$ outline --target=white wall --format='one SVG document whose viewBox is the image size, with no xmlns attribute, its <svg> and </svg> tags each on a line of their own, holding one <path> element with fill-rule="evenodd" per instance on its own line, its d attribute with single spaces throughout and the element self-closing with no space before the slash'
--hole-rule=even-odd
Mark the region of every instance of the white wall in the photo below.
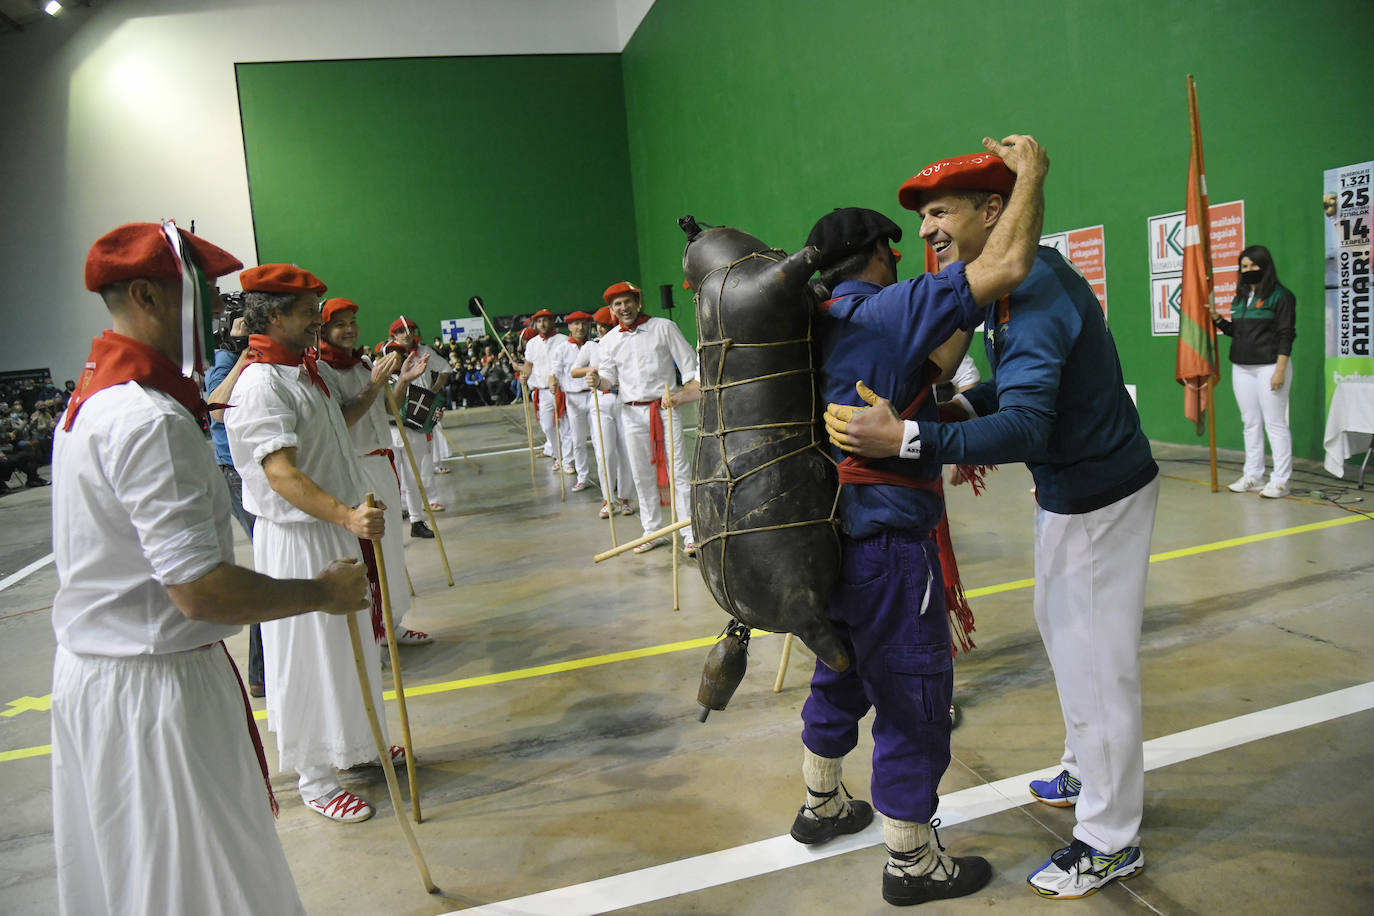
<svg viewBox="0 0 1374 916">
<path fill-rule="evenodd" d="M 492 54 L 619 53 L 653 2 L 650 0 L 113 0 L 89 10 L 69 10 L 66 18 L 0 38 L 0 214 L 0 370 L 50 366 L 57 381 L 77 377 L 91 338 L 109 325 L 100 299 L 85 290 L 82 275 L 86 252 L 94 239 L 120 223 L 174 217 L 184 229 L 195 219 L 198 232 L 253 265 L 254 243 L 234 71 L 235 62 Z M 231 277 L 221 288 L 237 288 Z"/>
</svg>

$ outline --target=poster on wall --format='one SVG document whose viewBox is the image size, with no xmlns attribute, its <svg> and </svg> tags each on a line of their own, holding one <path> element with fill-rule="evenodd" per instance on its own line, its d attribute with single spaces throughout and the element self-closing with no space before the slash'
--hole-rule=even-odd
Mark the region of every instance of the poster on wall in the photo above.
<svg viewBox="0 0 1374 916">
<path fill-rule="evenodd" d="M 1040 244 L 1055 249 L 1075 265 L 1089 283 L 1101 306 L 1105 318 L 1108 311 L 1107 290 L 1105 268 L 1105 245 L 1104 226 L 1099 225 L 1042 236 Z"/>
<path fill-rule="evenodd" d="M 1374 222 L 1370 199 L 1374 192 L 1374 161 L 1325 171 L 1323 196 L 1325 254 L 1327 387 L 1329 396 L 1336 383 L 1348 375 L 1354 380 L 1374 382 L 1374 355 L 1371 351 L 1371 333 L 1374 329 L 1371 319 L 1371 226 Z"/>
<path fill-rule="evenodd" d="M 1173 336 L 1179 333 L 1179 321 L 1177 292 L 1181 283 L 1184 222 L 1184 210 L 1147 218 L 1147 231 L 1151 296 L 1151 322 L 1152 336 Z M 1210 205 L 1209 210 L 1209 236 L 1213 275 L 1213 300 L 1222 316 L 1229 317 L 1231 303 L 1236 289 L 1239 257 L 1245 247 L 1244 200 Z M 1168 306 L 1168 313 L 1161 311 L 1161 302 Z M 1167 292 L 1162 300 L 1160 292 Z"/>
<path fill-rule="evenodd" d="M 474 318 L 450 319 L 440 320 L 441 334 L 447 342 L 451 343 L 471 341 L 485 336 L 484 323 L 482 317 Z"/>
</svg>

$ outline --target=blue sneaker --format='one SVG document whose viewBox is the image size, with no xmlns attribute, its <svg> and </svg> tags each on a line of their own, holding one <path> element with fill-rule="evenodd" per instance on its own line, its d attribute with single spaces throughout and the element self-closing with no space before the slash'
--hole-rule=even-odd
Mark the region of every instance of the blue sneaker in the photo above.
<svg viewBox="0 0 1374 916">
<path fill-rule="evenodd" d="M 1040 896 L 1057 899 L 1073 899 L 1089 896 L 1111 881 L 1133 877 L 1144 868 L 1144 857 L 1139 846 L 1130 846 L 1113 853 L 1101 853 L 1076 838 L 1069 846 L 1055 852 L 1047 862 L 1029 876 L 1027 880 L 1033 890 Z"/>
<path fill-rule="evenodd" d="M 1032 795 L 1035 799 L 1045 804 L 1056 807 L 1069 807 L 1075 805 L 1081 790 L 1081 782 L 1064 769 L 1053 779 L 1031 781 L 1029 788 Z"/>
</svg>

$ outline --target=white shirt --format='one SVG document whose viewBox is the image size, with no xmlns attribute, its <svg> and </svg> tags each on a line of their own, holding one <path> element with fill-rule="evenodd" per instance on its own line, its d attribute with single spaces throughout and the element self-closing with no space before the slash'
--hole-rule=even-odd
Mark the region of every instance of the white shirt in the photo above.
<svg viewBox="0 0 1374 916">
<path fill-rule="evenodd" d="M 580 346 L 572 342 L 571 337 L 561 337 L 562 344 L 552 349 L 552 373 L 557 377 L 559 385 L 565 392 L 574 393 L 588 392 L 590 388 L 585 378 L 574 378 L 569 374 L 571 369 L 575 367 L 583 351 L 592 345 L 585 341 Z"/>
<path fill-rule="evenodd" d="M 674 322 L 659 317 L 652 317 L 633 331 L 618 327 L 602 339 L 598 355 L 600 361 L 599 372 L 613 387 L 618 384 L 622 401 L 626 403 L 661 399 L 667 386 L 675 382 L 674 363 L 684 384 L 698 378 L 698 363 L 696 354 Z"/>
<path fill-rule="evenodd" d="M 208 441 L 188 411 L 166 393 L 129 382 L 99 391 L 85 402 L 71 431 L 56 430 L 53 455 L 53 546 L 59 586 L 53 602 L 52 621 L 58 643 L 72 653 L 118 657 L 170 653 L 194 649 L 235 634 L 241 627 L 192 621 L 173 604 L 165 586 L 191 583 L 234 558 L 227 488 Z"/>
<path fill-rule="evenodd" d="M 391 438 L 388 426 L 389 414 L 385 405 L 386 392 L 380 390 L 366 412 L 347 430 L 356 456 L 364 456 L 376 450 L 391 447 Z M 367 387 L 371 380 L 371 362 L 365 358 L 363 362 L 347 370 L 337 370 L 322 360 L 318 364 L 319 373 L 341 405 L 354 399 Z"/>
<path fill-rule="evenodd" d="M 319 521 L 277 494 L 268 482 L 261 464 L 268 456 L 284 448 L 297 448 L 296 461 L 297 468 L 324 490 L 350 507 L 360 504 L 365 489 L 353 457 L 353 445 L 335 397 L 327 397 L 311 383 L 304 367 L 254 362 L 245 367 L 233 392 L 233 406 L 223 412 L 231 454 L 243 482 L 243 505 L 251 514 L 282 524 Z"/>
<path fill-rule="evenodd" d="M 553 374 L 552 357 L 555 348 L 561 347 L 566 340 L 565 336 L 553 333 L 547 339 L 537 335 L 526 342 L 525 359 L 532 364 L 531 377 L 528 381 L 532 388 L 548 388 L 549 376 Z"/>
</svg>

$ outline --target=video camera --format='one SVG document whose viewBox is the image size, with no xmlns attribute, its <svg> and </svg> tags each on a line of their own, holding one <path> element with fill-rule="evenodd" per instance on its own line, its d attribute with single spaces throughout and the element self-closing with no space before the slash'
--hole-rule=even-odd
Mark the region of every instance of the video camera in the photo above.
<svg viewBox="0 0 1374 916">
<path fill-rule="evenodd" d="M 213 332 L 216 348 L 235 354 L 242 352 L 247 344 L 248 336 L 237 337 L 230 335 L 235 321 L 244 316 L 243 296 L 242 292 L 222 293 L 223 311 L 213 319 Z"/>
</svg>

